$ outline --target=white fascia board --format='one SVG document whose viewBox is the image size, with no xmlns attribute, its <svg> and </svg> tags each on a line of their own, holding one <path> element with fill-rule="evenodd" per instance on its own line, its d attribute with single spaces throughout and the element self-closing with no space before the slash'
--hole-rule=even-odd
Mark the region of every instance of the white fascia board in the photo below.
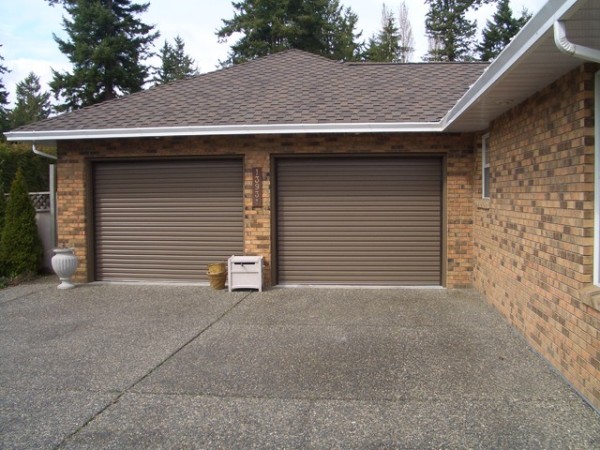
<svg viewBox="0 0 600 450">
<path fill-rule="evenodd" d="M 440 122 L 428 122 L 426 123 L 368 123 L 346 124 L 295 124 L 208 126 L 184 127 L 131 128 L 115 129 L 91 129 L 77 130 L 9 132 L 5 134 L 9 141 L 47 141 L 91 139 L 135 138 L 158 137 L 189 136 L 227 135 L 288 134 L 349 133 L 431 132 L 442 132 L 443 128 Z"/>
<path fill-rule="evenodd" d="M 581 0 L 549 0 L 542 8 L 520 31 L 509 44 L 447 114 L 442 121 L 445 129 L 458 118 L 484 94 L 492 86 L 527 53 L 534 48 L 543 35 L 552 30 L 556 21 L 561 18 L 578 3 L 582 4 Z"/>
</svg>

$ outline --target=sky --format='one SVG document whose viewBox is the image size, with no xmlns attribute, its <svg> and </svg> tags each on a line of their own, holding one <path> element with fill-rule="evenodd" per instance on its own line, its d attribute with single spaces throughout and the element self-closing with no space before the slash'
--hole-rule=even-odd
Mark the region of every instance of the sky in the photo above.
<svg viewBox="0 0 600 450">
<path fill-rule="evenodd" d="M 2 64 L 10 70 L 3 78 L 5 86 L 9 93 L 9 102 L 13 103 L 16 83 L 22 80 L 32 71 L 40 77 L 44 90 L 52 77 L 51 68 L 59 71 L 70 70 L 70 64 L 53 39 L 53 33 L 61 37 L 66 37 L 62 27 L 63 8 L 59 6 L 50 6 L 46 0 L 0 0 L 0 53 L 4 58 Z M 194 58 L 201 72 L 214 71 L 227 56 L 230 43 L 218 43 L 215 33 L 222 25 L 222 19 L 233 18 L 233 8 L 230 0 L 145 0 L 150 2 L 149 10 L 140 17 L 145 23 L 155 25 L 161 35 L 155 42 L 155 51 L 159 49 L 167 38 L 170 43 L 178 34 L 183 38 L 187 54 Z M 381 6 L 385 3 L 388 8 L 397 13 L 401 0 L 340 0 L 341 4 L 352 9 L 359 16 L 357 30 L 362 30 L 361 40 L 367 40 L 381 28 Z M 406 0 L 411 24 L 416 43 L 416 50 L 412 60 L 419 61 L 427 51 L 424 22 L 428 7 L 423 0 Z M 545 4 L 547 0 L 511 0 L 511 7 L 518 16 L 524 7 L 534 14 Z M 495 9 L 494 5 L 485 5 L 472 18 L 477 18 L 480 29 L 485 25 L 485 21 L 492 16 Z"/>
</svg>

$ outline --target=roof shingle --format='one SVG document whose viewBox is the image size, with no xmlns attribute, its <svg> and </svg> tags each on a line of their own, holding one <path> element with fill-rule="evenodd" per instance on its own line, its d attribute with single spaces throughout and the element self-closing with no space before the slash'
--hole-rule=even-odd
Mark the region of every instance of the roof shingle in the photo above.
<svg viewBox="0 0 600 450">
<path fill-rule="evenodd" d="M 386 123 L 439 122 L 483 72 L 488 64 L 474 63 L 417 63 L 399 64 L 341 63 L 297 50 L 288 50 L 242 64 L 164 85 L 154 87 L 144 91 L 21 127 L 17 131 L 40 131 L 122 129 L 140 128 L 235 125 Z"/>
</svg>

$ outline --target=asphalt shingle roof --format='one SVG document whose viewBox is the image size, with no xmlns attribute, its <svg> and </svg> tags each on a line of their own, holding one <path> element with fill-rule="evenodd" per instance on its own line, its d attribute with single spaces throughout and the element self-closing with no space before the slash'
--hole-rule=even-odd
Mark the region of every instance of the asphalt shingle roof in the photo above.
<svg viewBox="0 0 600 450">
<path fill-rule="evenodd" d="M 474 63 L 418 63 L 400 64 L 342 63 L 297 50 L 288 50 L 239 65 L 164 85 L 154 87 L 144 91 L 21 127 L 18 131 L 44 131 L 234 125 L 312 124 L 438 122 L 484 71 L 488 64 Z"/>
</svg>

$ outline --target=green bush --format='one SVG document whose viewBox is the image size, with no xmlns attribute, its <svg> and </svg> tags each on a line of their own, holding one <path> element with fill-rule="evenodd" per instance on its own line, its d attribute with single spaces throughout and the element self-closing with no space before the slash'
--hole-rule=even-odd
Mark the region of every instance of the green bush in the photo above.
<svg viewBox="0 0 600 450">
<path fill-rule="evenodd" d="M 1 238 L 3 227 L 4 227 L 6 210 L 6 199 L 3 187 L 0 183 L 0 236 Z M 1 170 L 0 172 L 0 177 L 1 175 Z"/>
<path fill-rule="evenodd" d="M 0 240 L 2 235 L 2 231 L 4 227 L 5 220 L 6 206 L 6 201 L 3 187 L 0 183 Z M 4 275 L 3 260 L 0 256 L 0 278 Z M 2 287 L 0 279 L 0 289 Z M 0 175 L 1 177 L 1 170 Z"/>
<path fill-rule="evenodd" d="M 50 161 L 46 158 L 34 154 L 30 145 L 5 142 L 0 142 L 0 184 L 3 188 L 4 192 L 8 192 L 19 168 L 23 171 L 27 185 L 31 192 L 49 191 L 48 172 L 48 168 Z M 42 149 L 47 152 L 51 150 Z"/>
<path fill-rule="evenodd" d="M 12 277 L 28 273 L 37 273 L 40 269 L 43 256 L 43 246 L 37 230 L 35 209 L 29 196 L 23 172 L 19 169 L 12 184 L 5 212 L 5 221 L 0 240 L 0 259 L 2 263 L 4 275 Z"/>
</svg>

